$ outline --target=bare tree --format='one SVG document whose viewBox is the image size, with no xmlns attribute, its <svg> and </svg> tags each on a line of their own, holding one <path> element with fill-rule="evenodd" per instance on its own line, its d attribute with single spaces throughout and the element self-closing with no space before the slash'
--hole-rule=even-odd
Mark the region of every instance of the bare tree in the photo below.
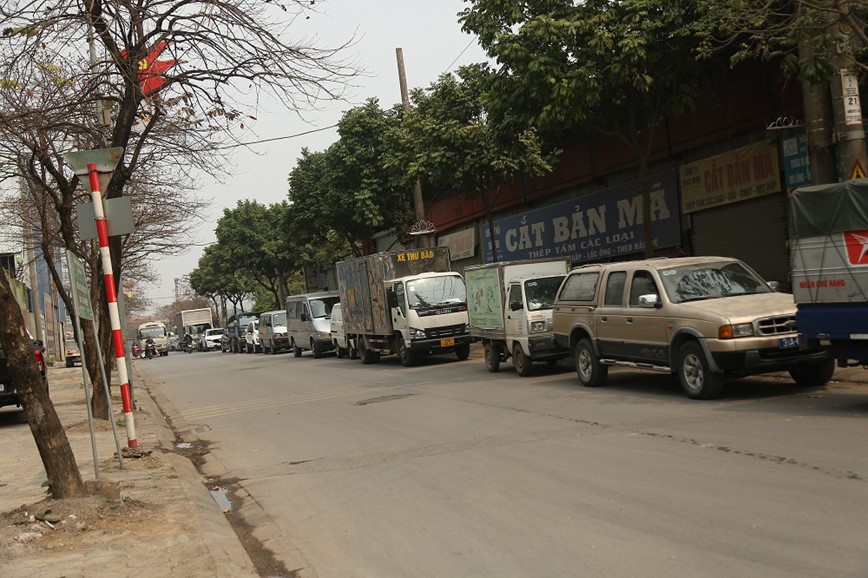
<svg viewBox="0 0 868 578">
<path fill-rule="evenodd" d="M 69 309 L 73 310 L 53 257 L 58 246 L 72 250 L 90 265 L 93 297 L 103 296 L 101 264 L 91 244 L 78 239 L 74 204 L 89 196 L 63 159 L 65 152 L 95 148 L 122 147 L 125 152 L 102 195 L 110 200 L 128 193 L 151 225 L 131 237 L 112 237 L 110 244 L 115 283 L 138 262 L 146 272 L 145 262 L 155 251 L 164 254 L 179 246 L 176 235 L 184 227 L 174 227 L 164 211 L 194 214 L 199 202 L 191 195 L 199 175 L 225 178 L 230 167 L 226 145 L 237 143 L 238 132 L 255 120 L 258 105 L 265 97 L 299 115 L 322 99 L 338 99 L 357 70 L 341 57 L 348 45 L 318 48 L 311 37 L 290 38 L 290 33 L 317 13 L 315 2 L 296 0 L 264 2 L 257 0 L 13 0 L 0 3 L 0 153 L 1 179 L 23 178 L 30 217 L 39 224 L 40 243 L 59 291 Z M 103 351 L 112 359 L 106 301 L 100 300 Z M 108 402 L 94 389 L 95 415 L 108 417 Z M 49 400 L 25 396 L 24 402 L 47 405 Z M 94 381 L 97 360 L 87 359 L 88 368 Z M 83 324 L 86 340 L 94 337 L 92 325 Z M 62 431 L 52 427 L 49 434 L 58 438 Z"/>
</svg>

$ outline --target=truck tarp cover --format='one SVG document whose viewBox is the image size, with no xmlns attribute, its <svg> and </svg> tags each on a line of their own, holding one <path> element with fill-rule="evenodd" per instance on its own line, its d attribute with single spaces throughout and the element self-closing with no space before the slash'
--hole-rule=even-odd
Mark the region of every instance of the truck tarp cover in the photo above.
<svg viewBox="0 0 868 578">
<path fill-rule="evenodd" d="M 847 231 L 868 229 L 868 179 L 857 179 L 839 183 L 798 188 L 791 195 L 791 227 L 790 236 L 795 239 L 820 236 Z"/>
</svg>

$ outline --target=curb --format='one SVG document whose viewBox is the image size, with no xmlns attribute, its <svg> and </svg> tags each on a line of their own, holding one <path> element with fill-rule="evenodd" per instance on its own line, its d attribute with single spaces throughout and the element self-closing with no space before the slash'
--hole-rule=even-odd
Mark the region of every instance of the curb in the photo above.
<svg viewBox="0 0 868 578">
<path fill-rule="evenodd" d="M 167 422 L 167 415 L 162 411 L 172 409 L 171 404 L 156 387 L 148 384 L 136 370 L 137 391 L 146 394 L 137 396 L 139 402 L 143 401 L 151 415 L 162 417 L 162 424 L 155 425 L 158 444 L 164 451 L 163 457 L 178 474 L 177 482 L 186 499 L 196 511 L 198 519 L 191 524 L 201 535 L 200 541 L 209 552 L 214 568 L 220 570 L 221 575 L 255 578 L 259 576 L 251 560 L 231 525 L 206 487 L 206 482 L 188 457 L 178 454 L 175 448 L 175 434 Z"/>
</svg>

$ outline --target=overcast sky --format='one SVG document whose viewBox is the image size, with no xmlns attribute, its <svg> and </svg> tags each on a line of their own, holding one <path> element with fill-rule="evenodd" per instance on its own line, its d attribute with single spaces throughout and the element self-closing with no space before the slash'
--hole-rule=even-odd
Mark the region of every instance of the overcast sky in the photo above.
<svg viewBox="0 0 868 578">
<path fill-rule="evenodd" d="M 260 111 L 245 140 L 250 141 L 295 135 L 336 124 L 346 110 L 372 97 L 378 98 L 383 108 L 402 102 L 397 71 L 396 48 L 402 47 L 408 88 L 426 87 L 442 73 L 455 70 L 462 65 L 487 60 L 474 37 L 461 32 L 456 14 L 464 8 L 464 0 L 320 0 L 315 4 L 322 13 L 312 16 L 304 25 L 313 25 L 323 45 L 334 46 L 354 36 L 359 40 L 351 51 L 355 61 L 368 72 L 355 80 L 350 103 L 323 103 L 327 110 L 306 113 L 304 121 L 288 111 Z M 198 228 L 196 236 L 199 246 L 194 246 L 182 256 L 164 259 L 155 264 L 161 276 L 160 284 L 141 287 L 152 301 L 154 308 L 174 301 L 174 279 L 186 275 L 196 267 L 203 246 L 215 241 L 214 228 L 224 208 L 234 208 L 239 200 L 251 198 L 267 205 L 286 199 L 288 174 L 295 165 L 303 146 L 315 151 L 324 150 L 337 139 L 336 129 L 329 129 L 305 135 L 254 146 L 252 151 L 237 149 L 233 160 L 236 166 L 234 177 L 226 183 L 205 182 L 200 195 L 213 201 L 207 223 Z"/>
</svg>

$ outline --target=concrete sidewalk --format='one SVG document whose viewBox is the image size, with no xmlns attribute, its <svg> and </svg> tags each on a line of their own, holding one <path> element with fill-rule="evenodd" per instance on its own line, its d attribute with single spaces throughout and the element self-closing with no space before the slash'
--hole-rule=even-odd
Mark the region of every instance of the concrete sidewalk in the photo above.
<svg viewBox="0 0 868 578">
<path fill-rule="evenodd" d="M 102 420 L 96 433 L 100 481 L 110 482 L 106 497 L 95 496 L 78 500 L 50 500 L 42 485 L 46 478 L 42 463 L 23 413 L 13 408 L 0 409 L 0 435 L 3 441 L 0 456 L 0 557 L 0 576 L 114 578 L 123 576 L 136 577 L 181 576 L 188 578 L 258 576 L 256 569 L 203 478 L 175 442 L 175 436 L 141 381 L 134 379 L 138 409 L 134 415 L 138 445 L 136 456 L 125 458 L 125 469 L 120 469 L 110 424 Z M 83 479 L 94 480 L 96 476 L 80 367 L 49 369 L 50 395 L 71 444 Z M 33 516 L 45 517 L 46 509 L 61 520 L 51 526 Z M 121 417 L 116 427 L 122 448 L 126 446 L 126 436 Z M 114 400 L 114 415 L 122 415 L 119 401 Z M 118 487 L 119 495 L 110 495 Z"/>
</svg>

